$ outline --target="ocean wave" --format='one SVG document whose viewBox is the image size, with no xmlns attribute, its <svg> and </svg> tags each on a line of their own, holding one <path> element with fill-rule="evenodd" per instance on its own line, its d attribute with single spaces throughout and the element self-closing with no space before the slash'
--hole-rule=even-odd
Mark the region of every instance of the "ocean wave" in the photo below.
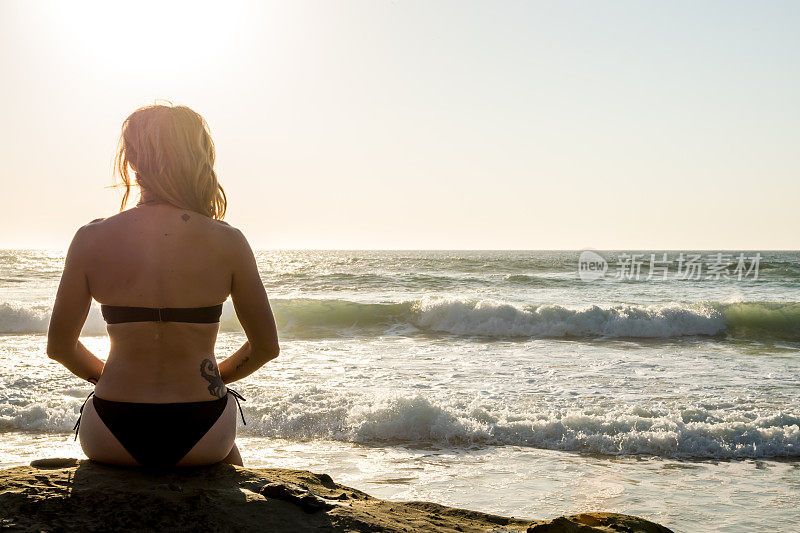
<svg viewBox="0 0 800 533">
<path fill-rule="evenodd" d="M 49 321 L 49 313 L 47 309 L 42 307 L 25 308 L 12 306 L 6 302 L 0 305 L 0 333 L 6 334 L 13 333 L 21 334 L 30 333 L 39 333 L 46 332 Z"/>
<path fill-rule="evenodd" d="M 604 411 L 598 408 L 584 409 L 560 409 L 544 408 L 525 413 L 521 408 L 486 404 L 478 399 L 466 404 L 456 401 L 437 401 L 421 395 L 402 397 L 387 394 L 383 397 L 330 392 L 318 387 L 309 388 L 281 398 L 260 396 L 260 391 L 248 391 L 249 404 L 245 410 L 248 421 L 243 434 L 303 441 L 325 439 L 365 444 L 402 444 L 463 448 L 506 445 L 606 455 L 649 455 L 665 457 L 709 459 L 757 458 L 800 458 L 800 415 L 769 409 L 751 410 L 746 413 L 730 410 L 707 410 L 701 407 L 649 410 L 625 405 Z"/>
<path fill-rule="evenodd" d="M 701 406 L 648 409 L 622 404 L 604 411 L 597 407 L 581 409 L 547 408 L 525 412 L 513 407 L 486 404 L 477 399 L 471 402 L 437 401 L 421 395 L 402 397 L 387 394 L 383 397 L 331 391 L 314 386 L 288 394 L 278 395 L 260 388 L 243 391 L 248 400 L 243 406 L 248 424 L 239 428 L 242 436 L 278 438 L 296 441 L 332 440 L 367 445 L 403 445 L 465 449 L 507 445 L 592 454 L 624 456 L 637 455 L 690 459 L 800 458 L 800 414 L 779 411 L 773 408 L 749 408 L 746 412 L 733 410 L 709 410 Z M 0 403 L 0 429 L 53 433 L 70 433 L 83 399 L 69 397 L 60 403 L 52 400 L 43 403 L 7 402 Z"/>
<path fill-rule="evenodd" d="M 0 334 L 41 334 L 47 332 L 50 318 L 50 309 L 44 306 L 25 307 L 2 303 L 0 307 Z M 94 336 L 106 334 L 105 323 L 98 306 L 92 306 L 87 317 L 85 324 L 82 330 L 82 335 Z"/>
<path fill-rule="evenodd" d="M 737 338 L 800 341 L 800 303 L 741 302 L 651 306 L 621 305 L 572 309 L 556 305 L 535 305 L 523 306 L 501 302 L 436 298 L 392 303 L 366 303 L 341 300 L 307 299 L 274 299 L 272 303 L 281 336 L 302 338 L 418 332 L 462 336 L 498 338 L 633 338 L 665 339 L 692 336 L 726 336 Z M 18 307 L 0 303 L 0 334 L 46 333 L 50 311 L 41 307 Z M 97 306 L 92 306 L 83 331 L 84 335 L 105 335 L 105 325 Z M 242 331 L 230 301 L 225 303 L 221 320 L 221 330 L 231 332 Z"/>
<path fill-rule="evenodd" d="M 281 332 L 290 335 L 305 336 L 395 331 L 408 333 L 413 331 L 461 336 L 500 338 L 672 338 L 691 336 L 729 336 L 739 338 L 787 340 L 800 340 L 800 303 L 780 303 L 748 302 L 650 306 L 620 305 L 606 307 L 594 306 L 582 309 L 572 309 L 556 305 L 521 306 L 502 302 L 432 298 L 423 300 L 384 304 L 360 303 L 338 300 L 277 300 L 274 305 L 276 318 Z"/>
<path fill-rule="evenodd" d="M 23 430 L 38 433 L 65 433 L 71 430 L 77 419 L 80 407 L 83 401 L 74 400 L 60 401 L 53 399 L 30 401 L 3 398 L 0 402 L 0 431 Z"/>
<path fill-rule="evenodd" d="M 665 338 L 698 335 L 717 335 L 725 329 L 724 317 L 707 309 L 693 309 L 681 307 L 650 307 L 621 305 L 605 308 L 594 306 L 580 310 L 568 309 L 560 306 L 546 305 L 520 307 L 509 304 L 486 301 L 430 300 L 421 302 L 415 306 L 416 313 L 415 324 L 423 329 L 460 335 L 477 335 L 495 337 L 548 337 Z"/>
</svg>

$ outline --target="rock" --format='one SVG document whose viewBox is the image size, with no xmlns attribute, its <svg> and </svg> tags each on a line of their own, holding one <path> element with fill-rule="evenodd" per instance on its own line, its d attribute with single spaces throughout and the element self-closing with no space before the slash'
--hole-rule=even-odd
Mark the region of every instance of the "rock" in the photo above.
<svg viewBox="0 0 800 533">
<path fill-rule="evenodd" d="M 319 473 L 321 474 L 317 474 L 317 477 L 322 484 L 326 486 L 328 486 L 334 484 L 333 480 L 332 480 L 331 476 L 326 473 Z"/>
<path fill-rule="evenodd" d="M 259 493 L 268 498 L 274 498 L 296 504 L 302 509 L 307 512 L 312 512 L 332 507 L 324 499 L 299 486 L 287 483 L 268 483 L 262 487 Z"/>
<path fill-rule="evenodd" d="M 646 533 L 672 533 L 666 527 L 632 516 L 613 513 L 585 513 L 566 517 L 561 517 L 545 522 L 530 526 L 527 530 L 528 533 L 582 533 L 605 532 Z"/>
<path fill-rule="evenodd" d="M 125 530 L 150 531 L 268 531 L 417 532 L 485 532 L 489 531 L 518 532 L 617 532 L 668 533 L 668 529 L 639 518 L 608 513 L 592 513 L 541 521 L 518 519 L 453 508 L 427 502 L 390 502 L 374 498 L 358 490 L 335 483 L 328 475 L 297 470 L 240 468 L 229 465 L 217 465 L 159 473 L 113 467 L 72 459 L 35 460 L 31 467 L 18 467 L 0 471 L 0 528 L 15 531 L 102 531 Z"/>
<path fill-rule="evenodd" d="M 76 466 L 78 461 L 74 458 L 46 458 L 42 459 L 38 459 L 31 462 L 31 466 L 42 469 L 49 469 L 66 468 Z"/>
</svg>

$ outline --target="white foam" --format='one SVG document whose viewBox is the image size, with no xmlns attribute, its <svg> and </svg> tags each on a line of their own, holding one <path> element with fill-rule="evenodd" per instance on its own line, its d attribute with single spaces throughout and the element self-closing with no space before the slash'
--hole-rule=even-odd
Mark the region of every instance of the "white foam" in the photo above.
<svg viewBox="0 0 800 533">
<path fill-rule="evenodd" d="M 628 455 L 641 454 L 666 457 L 715 459 L 800 457 L 800 415 L 763 409 L 750 419 L 735 411 L 720 411 L 702 416 L 679 409 L 668 409 L 661 412 L 648 411 L 636 406 L 622 407 L 610 411 L 563 409 L 525 413 L 510 408 L 500 409 L 474 401 L 468 405 L 436 402 L 421 395 L 397 398 L 390 396 L 379 398 L 332 392 L 326 393 L 315 386 L 287 397 L 258 399 L 258 393 L 252 393 L 245 409 L 248 423 L 242 430 L 247 434 L 303 441 L 319 439 L 329 439 L 365 444 L 410 444 L 427 446 L 462 447 L 509 445 L 610 455 Z"/>
<path fill-rule="evenodd" d="M 725 330 L 726 324 L 724 316 L 712 309 L 703 307 L 691 308 L 676 306 L 641 306 L 619 305 L 608 308 L 593 306 L 579 311 L 554 305 L 520 307 L 505 303 L 486 301 L 473 302 L 460 300 L 431 299 L 419 302 L 415 307 L 417 314 L 413 323 L 423 329 L 460 335 L 477 335 L 503 337 L 582 337 L 586 336 L 660 338 L 697 335 L 714 335 Z"/>
<path fill-rule="evenodd" d="M 242 404 L 248 424 L 239 428 L 241 435 L 281 438 L 298 441 L 325 439 L 372 445 L 400 444 L 462 448 L 508 445 L 608 455 L 649 455 L 676 458 L 712 459 L 757 458 L 800 458 L 800 414 L 765 408 L 740 412 L 732 410 L 708 411 L 702 408 L 647 410 L 637 406 L 622 406 L 611 410 L 593 409 L 558 409 L 524 412 L 509 406 L 499 408 L 476 399 L 466 404 L 455 401 L 439 402 L 421 395 L 396 397 L 389 394 L 380 397 L 325 390 L 312 385 L 292 394 L 271 395 L 265 390 L 243 390 L 248 401 Z M 44 433 L 67 433 L 71 431 L 84 398 L 81 393 L 43 401 L 18 399 L 0 402 L 0 430 L 23 430 Z"/>
<path fill-rule="evenodd" d="M 755 338 L 768 337 L 797 340 L 800 323 L 800 304 L 792 302 L 776 304 L 762 302 L 653 305 L 649 306 L 621 304 L 607 307 L 593 306 L 581 309 L 573 309 L 556 305 L 522 305 L 495 301 L 436 298 L 390 303 L 367 303 L 342 300 L 299 299 L 273 299 L 273 306 L 280 333 L 284 335 L 309 338 L 346 335 L 411 334 L 420 330 L 445 334 L 469 336 L 542 338 L 549 337 L 654 338 L 727 334 Z M 4 302 L 0 307 L 0 334 L 41 334 L 47 332 L 50 310 L 44 306 L 21 307 Z M 92 305 L 82 335 L 106 335 L 106 328 L 98 305 Z M 224 304 L 220 325 L 221 331 L 234 332 L 243 331 L 229 300 Z"/>
<path fill-rule="evenodd" d="M 44 401 L 36 400 L 15 400 L 3 399 L 0 403 L 0 427 L 3 431 L 14 430 L 22 430 L 40 433 L 65 433 L 71 431 L 77 419 L 79 410 L 84 398 L 77 399 L 65 397 L 61 399 L 49 399 Z"/>
<path fill-rule="evenodd" d="M 46 308 L 37 307 L 27 308 L 14 306 L 8 303 L 2 303 L 0 306 L 0 333 L 5 334 L 14 333 L 18 334 L 46 332 L 49 321 L 49 312 Z"/>
</svg>

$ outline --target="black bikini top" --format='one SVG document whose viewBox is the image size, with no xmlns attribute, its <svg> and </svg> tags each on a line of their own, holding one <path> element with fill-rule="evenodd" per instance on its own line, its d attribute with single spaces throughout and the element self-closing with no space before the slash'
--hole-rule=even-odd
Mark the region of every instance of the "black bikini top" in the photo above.
<svg viewBox="0 0 800 533">
<path fill-rule="evenodd" d="M 219 322 L 222 310 L 222 303 L 215 306 L 190 308 L 159 308 L 101 305 L 101 312 L 106 322 L 110 324 L 130 322 L 175 322 L 198 323 L 215 323 Z"/>
</svg>

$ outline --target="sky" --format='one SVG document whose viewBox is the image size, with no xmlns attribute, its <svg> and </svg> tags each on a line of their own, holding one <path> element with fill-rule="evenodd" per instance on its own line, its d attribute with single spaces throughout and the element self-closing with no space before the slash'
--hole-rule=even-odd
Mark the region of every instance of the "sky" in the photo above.
<svg viewBox="0 0 800 533">
<path fill-rule="evenodd" d="M 361 1 L 211 2 L 59 2 L 0 0 L 0 171 L 6 222 L 0 226 L 0 248 L 65 248 L 76 229 L 90 220 L 118 212 L 121 193 L 113 184 L 111 163 L 123 119 L 135 109 L 162 99 L 191 107 L 207 118 L 217 149 L 217 172 L 229 198 L 227 222 L 242 229 L 254 248 L 433 249 L 800 249 L 800 148 L 800 2 L 674 1 Z"/>
</svg>

